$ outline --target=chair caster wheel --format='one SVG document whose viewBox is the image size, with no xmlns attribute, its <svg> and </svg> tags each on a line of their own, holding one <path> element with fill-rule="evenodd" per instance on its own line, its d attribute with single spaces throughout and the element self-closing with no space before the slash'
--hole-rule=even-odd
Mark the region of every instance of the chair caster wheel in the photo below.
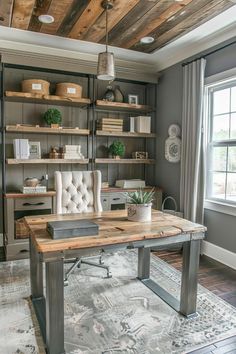
<svg viewBox="0 0 236 354">
<path fill-rule="evenodd" d="M 69 285 L 69 281 L 68 280 L 64 280 L 64 286 L 68 286 Z"/>
<path fill-rule="evenodd" d="M 111 278 L 112 277 L 112 273 L 110 272 L 108 272 L 107 275 L 106 279 L 107 278 Z"/>
</svg>

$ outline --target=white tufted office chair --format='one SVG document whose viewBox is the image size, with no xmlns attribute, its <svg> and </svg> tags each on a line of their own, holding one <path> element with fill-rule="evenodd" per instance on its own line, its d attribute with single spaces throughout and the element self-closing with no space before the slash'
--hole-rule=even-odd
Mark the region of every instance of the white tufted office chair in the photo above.
<svg viewBox="0 0 236 354">
<path fill-rule="evenodd" d="M 75 213 L 80 213 L 97 212 L 102 211 L 101 198 L 101 172 L 97 170 L 95 171 L 67 171 L 63 172 L 57 171 L 55 173 L 56 204 L 56 213 L 60 214 Z M 111 277 L 109 267 L 103 264 L 101 255 L 97 256 L 93 256 L 84 258 L 78 258 L 71 260 L 66 260 L 65 263 L 74 263 L 65 275 L 64 284 L 68 286 L 68 278 L 75 268 L 81 266 L 81 262 L 89 265 L 106 269 L 107 273 L 107 277 Z M 99 257 L 99 263 L 89 261 L 89 259 Z"/>
</svg>

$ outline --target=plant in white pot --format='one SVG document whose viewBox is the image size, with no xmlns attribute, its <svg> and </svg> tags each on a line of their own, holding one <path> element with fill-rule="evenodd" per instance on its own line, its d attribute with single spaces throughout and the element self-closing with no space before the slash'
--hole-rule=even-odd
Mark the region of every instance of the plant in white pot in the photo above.
<svg viewBox="0 0 236 354">
<path fill-rule="evenodd" d="M 154 188 L 150 191 L 146 191 L 146 192 L 141 189 L 140 190 L 133 192 L 127 192 L 125 195 L 127 199 L 127 210 L 128 220 L 132 221 L 145 222 L 151 221 L 151 213 L 152 201 L 154 198 Z"/>
</svg>

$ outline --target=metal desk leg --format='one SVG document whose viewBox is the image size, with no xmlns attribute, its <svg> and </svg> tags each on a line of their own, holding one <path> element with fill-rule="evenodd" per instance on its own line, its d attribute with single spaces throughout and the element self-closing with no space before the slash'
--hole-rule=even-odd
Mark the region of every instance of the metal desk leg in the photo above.
<svg viewBox="0 0 236 354">
<path fill-rule="evenodd" d="M 42 298 L 43 296 L 43 268 L 42 263 L 39 258 L 39 254 L 36 250 L 31 238 L 29 239 L 30 245 L 30 273 L 31 287 L 31 291 L 32 299 Z"/>
<path fill-rule="evenodd" d="M 64 279 L 63 264 L 63 260 L 59 260 L 46 263 L 46 336 L 47 354 L 65 354 L 64 345 Z"/>
<path fill-rule="evenodd" d="M 199 265 L 200 247 L 200 240 L 192 240 L 184 243 L 183 250 L 183 265 L 182 278 L 181 289 L 180 308 L 180 312 L 184 315 L 188 317 L 196 315 L 197 290 L 197 274 Z"/>
<path fill-rule="evenodd" d="M 143 248 L 138 248 L 138 279 L 142 280 L 145 279 L 149 279 L 150 275 L 150 248 L 146 248 L 142 247 Z"/>
</svg>

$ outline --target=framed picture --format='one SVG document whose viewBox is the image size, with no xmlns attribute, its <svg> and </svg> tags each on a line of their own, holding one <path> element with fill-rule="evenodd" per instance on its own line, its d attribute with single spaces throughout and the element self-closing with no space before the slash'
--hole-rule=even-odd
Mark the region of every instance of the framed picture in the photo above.
<svg viewBox="0 0 236 354">
<path fill-rule="evenodd" d="M 138 104 L 138 95 L 134 95 L 130 94 L 128 96 L 128 103 L 131 104 Z"/>
<path fill-rule="evenodd" d="M 29 155 L 30 153 L 29 158 L 32 159 L 40 159 L 41 157 L 41 149 L 40 142 L 35 142 L 29 141 Z"/>
</svg>

